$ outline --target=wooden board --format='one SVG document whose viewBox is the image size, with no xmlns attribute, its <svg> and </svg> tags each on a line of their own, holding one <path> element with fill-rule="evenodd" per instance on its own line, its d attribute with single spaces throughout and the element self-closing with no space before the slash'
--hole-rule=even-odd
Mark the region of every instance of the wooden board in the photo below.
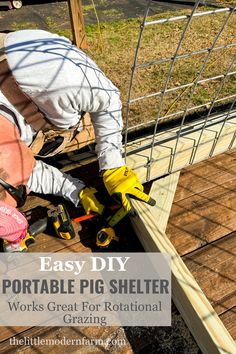
<svg viewBox="0 0 236 354">
<path fill-rule="evenodd" d="M 29 252 L 91 252 L 91 248 L 94 247 L 94 242 L 90 239 L 88 235 L 83 237 L 82 238 L 82 242 L 78 242 L 78 238 L 71 240 L 65 240 L 58 238 L 45 234 L 41 234 L 36 237 L 36 242 L 29 247 Z M 27 330 L 32 327 L 26 327 L 20 326 L 18 327 L 1 327 L 0 338 L 0 342 L 1 342 L 9 338 Z M 36 331 L 41 331 L 40 326 Z M 48 329 L 48 333 L 52 332 Z M 1 346 L 2 349 L 2 343 Z"/>
<path fill-rule="evenodd" d="M 82 3 L 81 0 L 68 0 L 69 11 L 71 20 L 72 34 L 73 34 L 74 42 L 76 46 L 82 49 L 87 49 L 88 47 L 85 35 L 84 23 L 82 7 Z"/>
<path fill-rule="evenodd" d="M 236 345 L 199 286 L 192 275 L 187 268 L 165 233 L 161 232 L 158 227 L 158 223 L 155 217 L 155 207 L 151 207 L 135 200 L 133 203 L 139 215 L 131 219 L 134 228 L 146 251 L 151 252 L 156 252 L 158 251 L 170 254 L 172 261 L 171 265 L 172 275 L 172 279 L 173 299 L 175 303 L 203 353 L 211 354 L 220 353 L 234 353 L 236 350 Z"/>
<path fill-rule="evenodd" d="M 158 220 L 158 225 L 160 229 L 164 232 L 165 232 L 167 225 L 172 204 L 174 198 L 177 185 L 179 180 L 180 172 L 175 173 L 161 179 L 157 180 L 152 188 L 152 192 L 155 196 L 156 202 L 157 203 L 156 208 L 156 220 Z"/>
<path fill-rule="evenodd" d="M 234 340 L 236 341 L 236 307 L 235 307 L 220 315 L 220 318 L 224 324 Z"/>
<path fill-rule="evenodd" d="M 168 226 L 166 231 L 168 236 L 180 255 L 183 255 L 193 251 L 236 230 L 236 177 L 230 181 L 228 181 L 219 186 L 174 203 L 172 208 Z"/>
<path fill-rule="evenodd" d="M 65 248 L 67 253 L 68 252 L 73 252 L 74 245 L 79 244 L 80 244 L 80 251 L 87 252 L 91 251 L 90 250 L 89 248 L 83 245 L 83 243 L 79 242 L 78 238 L 77 238 L 70 240 L 65 240 L 49 235 L 45 234 L 41 234 L 36 237 L 36 242 L 29 247 L 29 251 L 30 253 L 35 252 L 62 252 Z M 84 243 L 87 240 L 83 240 Z"/>
<path fill-rule="evenodd" d="M 229 150 L 230 143 L 236 131 L 236 116 L 233 111 L 230 118 L 224 125 L 225 114 L 218 114 L 208 120 L 208 124 L 201 137 L 200 144 L 196 151 L 195 157 L 192 161 L 193 154 L 204 126 L 205 117 L 195 121 L 187 123 L 183 128 L 176 151 L 174 161 L 172 158 L 175 148 L 177 136 L 180 128 L 178 127 L 170 128 L 164 131 L 157 131 L 155 138 L 155 145 L 153 151 L 151 165 L 150 160 L 151 148 L 153 140 L 153 134 L 128 142 L 125 150 L 127 154 L 126 160 L 126 164 L 130 166 L 139 176 L 142 183 L 164 176 L 170 173 L 170 167 L 172 172 L 175 172 L 193 164 L 196 164 L 209 158 L 213 146 L 216 138 L 221 131 L 220 138 L 215 148 L 213 156 L 214 156 Z M 62 160 L 63 166 L 63 170 L 68 172 L 84 164 L 96 161 L 96 156 L 89 152 L 81 154 L 81 159 L 79 153 L 73 156 L 73 162 L 66 159 Z M 235 143 L 231 146 L 231 150 L 236 147 L 236 139 Z"/>
<path fill-rule="evenodd" d="M 13 343 L 10 347 L 12 352 L 16 352 L 20 349 L 20 352 L 29 353 L 35 352 L 38 353 L 55 353 L 59 354 L 70 353 L 98 353 L 105 352 L 105 346 L 97 344 L 91 345 L 86 345 L 86 339 L 88 344 L 90 340 L 100 340 L 98 339 L 104 340 L 104 344 L 108 341 L 115 337 L 116 338 L 123 341 L 124 345 L 122 348 L 124 349 L 123 353 L 127 353 L 131 348 L 124 332 L 118 327 L 79 327 L 71 327 L 34 327 L 30 329 L 26 329 L 24 333 L 16 335 L 12 333 L 14 336 Z M 29 345 L 25 344 L 20 346 L 16 343 L 20 338 L 39 339 L 41 340 L 41 344 L 37 345 Z M 1 343 L 1 352 L 5 353 L 9 352 L 9 339 Z M 56 340 L 63 340 L 63 338 L 68 341 L 68 345 L 58 345 Z M 45 341 L 51 341 L 51 346 L 42 343 Z M 72 340 L 77 340 L 78 342 L 73 344 Z M 52 344 L 54 340 L 56 344 Z M 69 339 L 72 342 L 69 344 Z M 83 346 L 83 339 L 85 344 Z M 15 345 L 13 344 L 15 339 Z M 81 341 L 81 346 L 79 341 Z"/>
<path fill-rule="evenodd" d="M 152 162 L 150 165 L 150 160 L 151 148 L 147 146 L 152 143 L 152 136 L 137 140 L 128 144 L 127 151 L 130 155 L 128 155 L 126 161 L 129 166 L 134 169 L 139 176 L 142 182 L 153 180 L 170 172 L 170 167 L 172 172 L 179 170 L 193 163 L 195 164 L 208 158 L 215 141 L 215 138 L 221 129 L 223 124 L 224 123 L 216 123 L 211 126 L 211 129 L 205 129 L 201 138 L 201 143 L 198 148 L 193 161 L 192 160 L 192 155 L 201 133 L 201 130 L 191 132 L 191 128 L 185 136 L 181 136 L 178 143 L 175 157 L 172 161 L 172 156 L 174 152 L 176 143 L 176 134 L 179 128 L 175 128 L 169 131 L 167 130 L 165 133 L 157 134 L 156 140 L 160 144 L 154 147 L 152 157 Z M 214 155 L 227 151 L 231 140 L 235 132 L 236 126 L 235 127 L 236 117 L 229 122 L 225 124 L 221 134 L 221 138 L 218 142 L 214 151 Z M 143 151 L 135 152 L 137 148 L 141 149 L 143 145 Z"/>
<path fill-rule="evenodd" d="M 235 232 L 221 239 L 183 257 L 184 262 L 189 269 L 211 303 L 218 315 L 223 313 L 236 306 L 236 232 Z M 234 324 L 236 328 L 236 321 Z"/>
<path fill-rule="evenodd" d="M 193 195 L 198 194 L 216 186 L 221 185 L 235 178 L 236 174 L 236 150 L 229 152 L 223 154 L 225 155 L 220 155 L 216 156 L 187 168 L 181 171 L 181 175 L 175 195 L 174 202 L 184 199 Z"/>
</svg>

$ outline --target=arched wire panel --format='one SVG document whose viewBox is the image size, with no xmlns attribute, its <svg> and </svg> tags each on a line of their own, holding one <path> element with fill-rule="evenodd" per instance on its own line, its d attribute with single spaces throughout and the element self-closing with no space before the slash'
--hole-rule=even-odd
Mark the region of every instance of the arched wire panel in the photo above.
<svg viewBox="0 0 236 354">
<path fill-rule="evenodd" d="M 178 12 L 167 12 L 166 17 L 161 13 L 155 14 L 155 1 L 149 0 L 142 21 L 133 63 L 127 101 L 125 121 L 125 156 L 128 164 L 135 169 L 144 169 L 142 180 L 146 181 L 175 171 L 192 164 L 208 158 L 214 155 L 235 147 L 236 106 L 236 41 L 236 3 L 223 7 L 203 3 L 199 0 L 194 2 L 191 8 L 187 8 Z M 148 127 L 145 137 L 130 142 L 129 136 L 130 132 L 139 130 Z M 135 115 L 139 115 L 139 119 L 135 119 Z M 134 109 L 135 104 L 139 107 Z"/>
</svg>

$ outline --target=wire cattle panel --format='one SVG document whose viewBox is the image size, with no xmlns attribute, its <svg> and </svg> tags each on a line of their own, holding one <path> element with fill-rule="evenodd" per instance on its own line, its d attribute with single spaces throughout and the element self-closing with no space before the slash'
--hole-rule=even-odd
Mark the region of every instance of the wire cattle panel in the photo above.
<svg viewBox="0 0 236 354">
<path fill-rule="evenodd" d="M 166 157 L 162 152 L 157 153 L 157 146 L 162 146 L 163 123 L 171 121 L 175 123 L 175 129 L 171 128 L 169 132 L 171 136 L 165 146 L 169 151 L 168 166 L 163 170 L 163 174 L 170 173 L 224 151 L 231 149 L 235 146 L 235 135 L 236 113 L 235 105 L 236 95 L 235 81 L 236 69 L 235 35 L 236 31 L 236 3 L 231 6 L 219 8 L 213 5 L 203 6 L 200 1 L 196 1 L 191 9 L 181 10 L 178 16 L 173 16 L 173 12 L 167 13 L 163 19 L 163 14 L 153 15 L 152 9 L 156 2 L 149 0 L 141 26 L 132 69 L 127 101 L 125 124 L 125 154 L 126 158 L 133 168 L 146 167 L 145 180 L 155 178 L 152 169 L 158 160 Z M 128 142 L 128 133 L 148 124 L 153 132 L 142 143 L 142 148 L 137 147 L 137 142 Z M 137 150 L 142 151 L 142 157 L 132 158 L 132 163 L 130 155 L 134 154 Z M 184 155 L 181 163 L 178 162 L 180 154 Z M 197 123 L 199 129 L 193 131 Z M 139 115 L 139 119 L 135 119 L 135 114 Z M 134 121 L 140 122 L 135 126 Z M 164 131 L 168 135 L 168 128 Z M 185 141 L 191 140 L 190 144 Z M 138 162 L 139 167 L 134 164 Z"/>
</svg>

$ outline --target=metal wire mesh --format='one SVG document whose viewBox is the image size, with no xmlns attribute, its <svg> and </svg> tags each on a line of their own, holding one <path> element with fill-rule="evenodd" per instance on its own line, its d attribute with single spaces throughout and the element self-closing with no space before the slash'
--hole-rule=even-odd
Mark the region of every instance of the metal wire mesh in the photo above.
<svg viewBox="0 0 236 354">
<path fill-rule="evenodd" d="M 128 133 L 133 130 L 149 124 L 153 126 L 153 132 L 142 146 L 142 150 L 146 151 L 146 160 L 144 165 L 147 169 L 147 181 L 151 178 L 151 169 L 157 160 L 157 155 L 154 148 L 162 143 L 160 126 L 168 120 L 178 120 L 177 126 L 172 134 L 173 142 L 171 149 L 167 173 L 171 173 L 179 168 L 175 162 L 178 156 L 182 139 L 186 134 L 186 129 L 192 129 L 194 124 L 188 119 L 190 114 L 194 113 L 201 121 L 198 126 L 198 133 L 194 138 L 194 142 L 190 148 L 190 153 L 186 166 L 194 163 L 203 143 L 211 139 L 212 145 L 204 159 L 210 157 L 216 153 L 218 144 L 225 135 L 228 139 L 227 150 L 235 146 L 235 126 L 236 112 L 235 105 L 236 91 L 235 84 L 236 66 L 235 62 L 236 56 L 235 48 L 236 42 L 227 36 L 228 31 L 234 31 L 234 40 L 236 31 L 235 18 L 236 3 L 232 7 L 212 8 L 202 7 L 200 1 L 196 1 L 191 10 L 186 10 L 186 14 L 175 16 L 171 13 L 166 18 L 153 18 L 150 11 L 155 2 L 148 0 L 145 12 L 141 26 L 134 59 L 128 93 L 125 123 L 125 157 L 135 150 L 128 141 Z M 169 56 L 154 57 L 158 51 L 158 43 L 154 43 L 146 60 L 140 53 L 145 46 L 145 31 L 152 26 L 152 31 L 158 31 L 165 36 L 167 32 L 164 27 L 174 22 L 180 23 L 181 32 L 178 41 L 174 46 L 171 42 L 173 34 L 169 31 L 166 40 L 173 49 Z M 141 95 L 135 94 L 143 90 L 135 91 L 135 85 L 142 83 L 142 79 L 134 82 L 140 71 L 144 70 L 143 78 L 145 82 L 145 73 L 149 74 L 149 70 L 155 69 L 155 73 L 163 73 L 163 64 L 167 65 L 164 79 L 158 81 L 157 86 L 150 84 L 150 90 Z M 155 100 L 150 113 L 150 120 L 130 126 L 130 117 L 133 105 L 138 103 L 143 105 L 151 100 Z M 190 64 L 191 70 L 197 63 L 195 74 L 187 76 L 184 71 L 186 67 L 184 61 L 191 60 Z M 199 21 L 199 18 L 205 18 L 210 24 L 216 21 L 212 28 L 201 28 L 201 24 L 193 21 Z M 170 95 L 174 95 L 170 107 L 176 106 L 176 109 L 166 109 L 166 103 Z M 204 30 L 210 32 L 211 40 L 207 42 L 204 38 Z M 209 132 L 215 120 L 218 129 L 213 134 Z M 193 33 L 196 42 L 200 48 L 189 44 Z M 218 111 L 221 104 L 229 104 L 219 116 Z M 180 74 L 180 82 L 175 82 L 175 73 L 177 69 Z M 204 97 L 204 89 L 208 91 L 206 96 L 197 101 L 199 91 Z M 217 59 L 219 64 L 212 70 L 208 69 Z M 198 41 L 198 37 L 202 37 L 202 41 Z M 176 101 L 180 101 L 180 105 L 176 105 Z M 227 127 L 231 124 L 230 131 Z"/>
</svg>

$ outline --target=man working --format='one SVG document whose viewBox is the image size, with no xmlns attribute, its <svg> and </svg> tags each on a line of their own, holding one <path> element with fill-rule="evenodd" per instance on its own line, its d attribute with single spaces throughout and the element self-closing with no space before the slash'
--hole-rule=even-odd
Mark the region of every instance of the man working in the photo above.
<svg viewBox="0 0 236 354">
<path fill-rule="evenodd" d="M 152 205 L 156 202 L 143 192 L 143 188 L 136 174 L 124 164 L 122 156 L 122 127 L 121 104 L 118 90 L 91 59 L 84 53 L 76 47 L 66 38 L 40 30 L 23 30 L 7 34 L 0 35 L 0 139 L 1 148 L 0 178 L 14 186 L 21 184 L 27 184 L 28 191 L 45 194 L 52 194 L 63 197 L 72 202 L 76 206 L 81 202 L 87 214 L 93 211 L 102 214 L 104 208 L 97 200 L 95 196 L 96 189 L 86 187 L 83 182 L 39 160 L 35 160 L 29 146 L 34 151 L 34 143 L 37 133 L 51 129 L 70 131 L 74 128 L 81 129 L 79 125 L 83 112 L 89 112 L 94 128 L 96 140 L 96 150 L 100 169 L 105 186 L 109 194 L 119 200 L 127 211 L 131 210 L 130 197 L 134 197 Z M 16 101 L 15 97 L 11 92 L 15 88 L 16 95 L 24 95 L 40 110 L 34 114 L 30 113 Z M 15 200 L 3 189 L 0 198 L 3 202 L 15 207 Z M 21 236 L 10 242 L 17 243 L 23 236 L 24 231 Z M 1 231 L 0 224 L 0 237 L 4 238 L 5 229 Z M 4 214 L 4 208 L 0 208 L 0 212 Z M 12 81 L 7 81 L 10 75 Z M 8 216 L 13 212 L 7 211 Z"/>
</svg>

